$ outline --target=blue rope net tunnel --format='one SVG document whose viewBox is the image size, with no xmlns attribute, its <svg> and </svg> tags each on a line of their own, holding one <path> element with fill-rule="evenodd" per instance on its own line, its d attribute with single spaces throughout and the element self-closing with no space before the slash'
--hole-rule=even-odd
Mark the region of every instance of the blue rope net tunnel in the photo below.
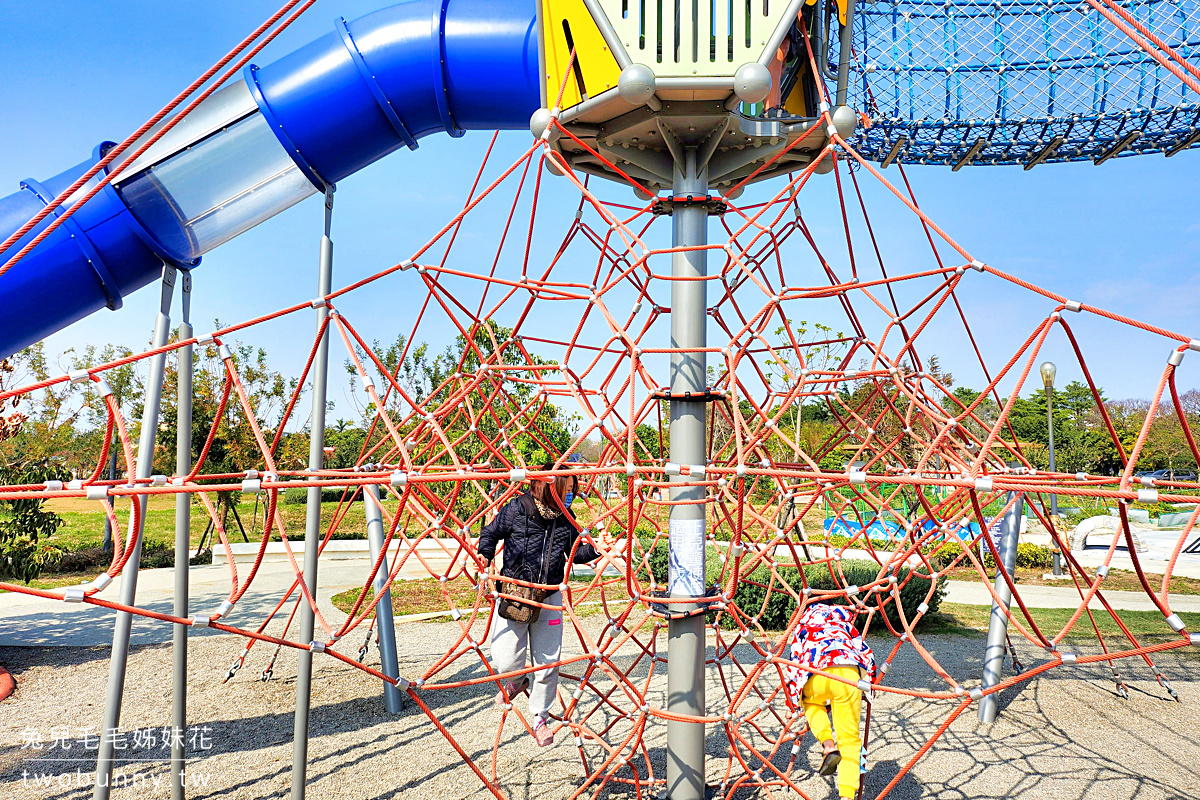
<svg viewBox="0 0 1200 800">
<path fill-rule="evenodd" d="M 1110 158 L 1161 152 L 1170 155 L 1200 143 L 1200 99 L 1192 88 L 1156 60 L 1110 19 L 1119 11 L 1086 1 L 912 2 L 878 0 L 859 4 L 853 26 L 854 55 L 850 65 L 849 104 L 870 117 L 871 127 L 861 127 L 852 145 L 870 160 L 952 165 L 1023 164 L 1091 160 L 1099 163 Z M 1200 43 L 1200 5 L 1194 0 L 1124 0 L 1118 8 L 1189 62 Z M 835 69 L 838 54 L 831 47 L 829 57 Z M 1127 19 L 1117 16 L 1125 26 L 1137 30 Z"/>
</svg>

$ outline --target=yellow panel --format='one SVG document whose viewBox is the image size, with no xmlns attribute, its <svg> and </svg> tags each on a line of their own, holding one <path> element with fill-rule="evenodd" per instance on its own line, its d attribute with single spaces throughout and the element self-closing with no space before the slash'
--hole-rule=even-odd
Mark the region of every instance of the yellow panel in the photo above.
<svg viewBox="0 0 1200 800">
<path fill-rule="evenodd" d="M 541 0 L 541 25 L 546 70 L 545 81 L 547 105 L 554 106 L 562 89 L 562 99 L 559 105 L 564 110 L 582 102 L 585 95 L 592 97 L 616 87 L 620 71 L 616 61 L 582 0 Z M 578 70 L 572 69 L 563 89 L 564 76 L 570 63 L 571 47 L 568 43 L 568 31 L 574 45 Z M 580 78 L 583 84 L 581 93 Z"/>
</svg>

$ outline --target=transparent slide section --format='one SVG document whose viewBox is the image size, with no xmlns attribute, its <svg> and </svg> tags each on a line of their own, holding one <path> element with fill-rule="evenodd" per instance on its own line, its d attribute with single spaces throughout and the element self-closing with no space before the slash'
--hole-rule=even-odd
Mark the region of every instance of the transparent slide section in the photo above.
<svg viewBox="0 0 1200 800">
<path fill-rule="evenodd" d="M 178 149 L 126 179 L 120 178 L 119 192 L 133 213 L 159 243 L 182 261 L 192 260 L 317 192 L 284 150 L 259 111 L 254 108 L 236 120 L 225 122 L 210 132 L 197 125 L 191 131 L 201 137 L 191 142 L 177 144 Z M 213 115 L 228 116 L 230 103 L 212 105 Z M 202 117 L 208 102 L 190 114 Z M 209 102 L 219 100 L 215 94 Z"/>
</svg>

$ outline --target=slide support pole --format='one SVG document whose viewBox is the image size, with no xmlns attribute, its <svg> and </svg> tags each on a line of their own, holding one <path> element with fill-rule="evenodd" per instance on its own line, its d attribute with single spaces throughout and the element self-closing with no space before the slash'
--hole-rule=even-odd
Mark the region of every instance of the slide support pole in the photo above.
<svg viewBox="0 0 1200 800">
<path fill-rule="evenodd" d="M 184 779 L 186 765 L 186 712 L 188 625 L 176 623 L 173 627 L 172 705 L 171 790 L 172 800 L 185 800 Z M 177 442 L 176 475 L 182 478 L 191 471 L 191 448 L 193 387 L 192 344 L 177 349 Z M 176 496 L 174 585 L 173 616 L 187 618 L 189 614 L 190 494 L 179 492 Z M 192 279 L 190 270 L 181 274 L 181 321 L 178 334 L 180 342 L 189 339 L 194 335 L 190 319 Z"/>
<path fill-rule="evenodd" d="M 312 671 L 312 650 L 300 650 L 298 662 L 290 800 L 305 800 Z M 309 463 L 309 471 L 315 474 L 323 468 L 328 366 L 329 332 L 327 327 L 321 335 L 314 363 Z M 319 542 L 321 538 L 321 509 L 322 487 L 315 486 L 308 489 L 304 558 L 304 581 L 311 596 L 316 597 Z M 333 245 L 330 237 L 334 189 L 330 186 L 325 195 L 325 215 L 324 234 L 321 239 L 318 284 L 318 297 L 325 297 L 332 292 Z M 303 598 L 301 602 L 299 641 L 313 642 L 315 619 L 314 610 Z M 317 332 L 321 331 L 329 313 L 327 306 L 322 305 L 316 309 Z"/>
<path fill-rule="evenodd" d="M 120 611 L 115 616 L 113 643 L 110 658 L 109 678 L 98 751 L 93 800 L 109 800 L 116 739 L 118 733 L 132 622 L 132 613 Z M 165 352 L 151 356 L 145 404 L 143 410 L 135 471 L 136 478 L 149 478 L 152 474 L 153 451 L 158 424 L 166 356 Z M 133 500 L 140 505 L 137 527 L 131 515 L 128 543 L 131 553 L 122 571 L 119 603 L 130 606 L 135 604 L 136 590 L 148 496 L 142 495 Z M 162 271 L 160 309 L 156 319 L 152 348 L 158 348 L 167 345 L 170 332 L 170 308 L 178 270 L 165 264 Z"/>
</svg>

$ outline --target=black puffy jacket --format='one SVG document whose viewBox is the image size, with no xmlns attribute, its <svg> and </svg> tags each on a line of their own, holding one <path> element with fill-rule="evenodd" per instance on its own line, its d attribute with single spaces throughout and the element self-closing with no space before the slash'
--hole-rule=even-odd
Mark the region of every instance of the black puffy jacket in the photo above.
<svg viewBox="0 0 1200 800">
<path fill-rule="evenodd" d="M 538 512 L 531 494 L 526 492 L 503 506 L 492 521 L 483 527 L 478 543 L 478 553 L 489 562 L 494 558 L 500 541 L 505 541 L 502 575 L 541 584 L 556 585 L 563 583 L 567 558 L 580 535 L 570 523 L 561 516 L 547 520 Z M 581 541 L 575 549 L 573 563 L 590 563 L 601 556 L 587 541 Z"/>
</svg>

